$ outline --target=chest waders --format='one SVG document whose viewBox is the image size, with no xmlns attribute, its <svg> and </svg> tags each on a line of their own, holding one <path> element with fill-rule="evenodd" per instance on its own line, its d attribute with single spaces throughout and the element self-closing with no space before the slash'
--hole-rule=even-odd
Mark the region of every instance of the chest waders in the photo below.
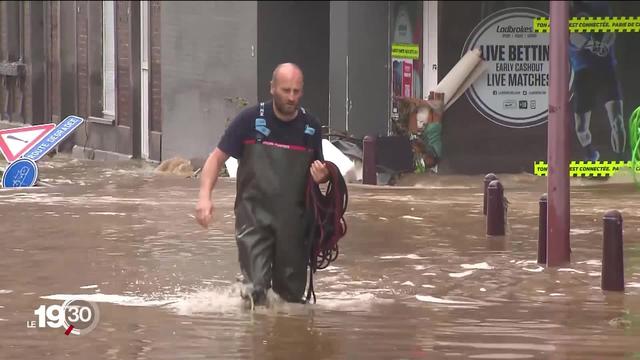
<svg viewBox="0 0 640 360">
<path fill-rule="evenodd" d="M 305 204 L 305 190 L 310 174 L 310 167 L 313 157 L 313 150 L 308 146 L 315 129 L 307 125 L 304 129 L 307 147 L 278 144 L 268 141 L 269 130 L 264 115 L 264 103 L 260 103 L 260 116 L 255 121 L 256 140 L 246 140 L 237 175 L 237 195 L 234 209 L 236 220 L 235 230 L 240 265 L 245 284 L 242 297 L 251 297 L 252 304 L 263 304 L 266 299 L 266 291 L 271 287 L 280 297 L 289 302 L 302 302 L 307 278 L 307 268 L 310 250 L 309 228 L 310 224 L 309 217 Z"/>
</svg>

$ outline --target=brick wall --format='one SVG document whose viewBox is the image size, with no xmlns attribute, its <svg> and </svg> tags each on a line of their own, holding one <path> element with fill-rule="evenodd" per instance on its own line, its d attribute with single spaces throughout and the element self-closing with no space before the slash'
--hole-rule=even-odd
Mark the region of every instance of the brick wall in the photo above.
<svg viewBox="0 0 640 360">
<path fill-rule="evenodd" d="M 17 61 L 20 55 L 19 30 L 19 7 L 24 5 L 19 2 L 14 2 L 4 1 L 0 3 L 0 61 L 6 61 L 10 62 Z M 4 86 L 0 85 L 0 119 L 20 123 L 24 122 L 22 115 L 22 109 L 19 100 L 21 93 L 18 89 L 18 85 L 15 77 L 5 77 Z"/>
<path fill-rule="evenodd" d="M 49 103 L 51 107 L 51 121 L 55 122 L 60 121 L 61 111 L 61 79 L 60 56 L 60 39 L 59 16 L 59 1 L 49 1 L 50 9 L 50 41 L 48 74 L 49 78 L 49 89 L 48 93 L 49 97 Z"/>
<path fill-rule="evenodd" d="M 131 70 L 130 61 L 130 1 L 118 1 L 116 4 L 116 92 L 117 99 L 116 104 L 116 110 L 117 114 L 116 118 L 118 125 L 131 127 L 132 122 L 131 105 L 131 93 L 130 74 Z"/>
<path fill-rule="evenodd" d="M 89 61 L 88 50 L 89 46 L 88 42 L 89 32 L 89 9 L 87 1 L 79 1 L 76 3 L 77 11 L 76 15 L 77 33 L 77 37 L 76 41 L 77 47 L 77 77 L 78 99 L 78 115 L 86 119 L 90 115 L 89 104 Z"/>
<path fill-rule="evenodd" d="M 89 116 L 102 117 L 103 103 L 103 17 L 102 2 L 98 1 L 88 1 L 88 12 L 89 30 L 88 37 L 88 47 L 89 91 L 88 96 L 89 102 L 88 106 Z"/>
<path fill-rule="evenodd" d="M 161 116 L 162 112 L 161 93 L 161 31 L 161 1 L 150 1 L 150 69 L 151 73 L 150 96 L 150 112 L 149 127 L 150 131 L 162 132 L 162 120 Z"/>
</svg>

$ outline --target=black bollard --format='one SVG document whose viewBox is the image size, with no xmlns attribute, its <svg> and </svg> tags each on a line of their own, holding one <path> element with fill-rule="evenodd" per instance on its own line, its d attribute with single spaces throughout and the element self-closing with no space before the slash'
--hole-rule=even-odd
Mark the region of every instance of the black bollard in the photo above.
<svg viewBox="0 0 640 360">
<path fill-rule="evenodd" d="M 545 193 L 540 197 L 539 202 L 539 223 L 538 246 L 538 256 L 537 260 L 538 264 L 546 264 L 547 252 L 547 194 Z"/>
<path fill-rule="evenodd" d="M 488 173 L 484 178 L 484 191 L 483 210 L 483 214 L 487 216 L 487 188 L 490 182 L 494 180 L 498 180 L 497 176 L 492 173 Z"/>
<path fill-rule="evenodd" d="M 624 276 L 623 253 L 623 245 L 622 216 L 618 210 L 610 210 L 603 216 L 603 251 L 602 262 L 601 285 L 602 290 L 619 291 L 624 291 Z"/>
<path fill-rule="evenodd" d="M 503 187 L 499 180 L 494 180 L 489 183 L 487 190 L 487 218 L 486 216 L 487 225 L 486 229 L 488 235 L 496 236 L 505 235 L 505 215 L 504 206 Z"/>
<path fill-rule="evenodd" d="M 365 136 L 363 140 L 363 184 L 372 185 L 377 185 L 377 171 L 376 166 L 377 162 L 376 157 L 376 137 L 372 136 Z"/>
</svg>

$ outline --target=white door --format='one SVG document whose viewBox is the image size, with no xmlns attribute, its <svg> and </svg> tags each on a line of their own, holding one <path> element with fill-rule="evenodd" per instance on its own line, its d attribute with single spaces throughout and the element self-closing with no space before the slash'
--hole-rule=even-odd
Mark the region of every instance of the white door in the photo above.
<svg viewBox="0 0 640 360">
<path fill-rule="evenodd" d="M 150 29 L 149 22 L 150 10 L 149 1 L 141 1 L 140 4 L 141 50 L 141 155 L 142 159 L 149 159 L 149 92 L 150 70 L 149 57 Z"/>
</svg>

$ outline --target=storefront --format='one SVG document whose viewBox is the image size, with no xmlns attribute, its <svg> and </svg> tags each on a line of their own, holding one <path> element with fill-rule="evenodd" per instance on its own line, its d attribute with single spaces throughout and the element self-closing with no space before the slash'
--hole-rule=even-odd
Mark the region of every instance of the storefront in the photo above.
<svg viewBox="0 0 640 360">
<path fill-rule="evenodd" d="M 534 19 L 549 16 L 548 2 L 535 2 L 523 4 L 487 1 L 483 2 L 439 2 L 439 56 L 440 80 L 469 49 L 480 48 L 488 69 L 444 115 L 443 141 L 446 170 L 457 173 L 472 173 L 492 171 L 532 172 L 534 161 L 546 160 L 547 138 L 549 67 L 549 33 L 534 30 Z M 635 64 L 640 52 L 640 34 L 635 31 L 607 32 L 570 32 L 569 59 L 571 72 L 569 88 L 571 97 L 570 111 L 572 160 L 585 160 L 597 150 L 600 160 L 618 160 L 630 157 L 630 146 L 626 143 L 629 115 L 640 103 L 640 72 Z M 640 7 L 635 2 L 570 2 L 570 17 L 627 17 L 640 14 Z"/>
<path fill-rule="evenodd" d="M 391 109 L 392 118 L 397 119 L 398 111 L 398 97 L 422 97 L 422 87 L 424 50 L 423 43 L 423 3 L 413 1 L 399 1 L 390 3 L 391 11 L 390 35 L 391 49 L 391 77 L 392 81 L 391 92 Z"/>
</svg>

